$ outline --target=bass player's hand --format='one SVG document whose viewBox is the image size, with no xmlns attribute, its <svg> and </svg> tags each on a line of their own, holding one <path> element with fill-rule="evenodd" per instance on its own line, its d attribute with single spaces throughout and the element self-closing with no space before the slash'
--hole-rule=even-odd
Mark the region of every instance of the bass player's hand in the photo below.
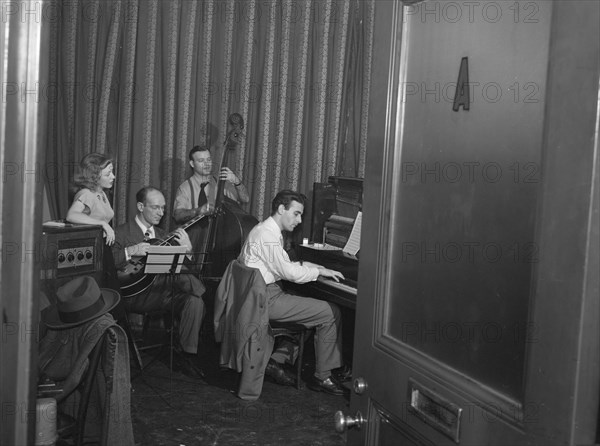
<svg viewBox="0 0 600 446">
<path fill-rule="evenodd" d="M 209 203 L 205 203 L 202 207 L 198 207 L 194 209 L 195 216 L 202 215 L 207 215 L 211 214 L 214 210 L 214 206 L 210 206 L 210 204 Z"/>
<path fill-rule="evenodd" d="M 227 167 L 223 167 L 219 175 L 219 179 L 228 181 L 229 182 L 235 185 L 240 183 L 240 179 L 239 178 L 231 169 Z"/>
</svg>

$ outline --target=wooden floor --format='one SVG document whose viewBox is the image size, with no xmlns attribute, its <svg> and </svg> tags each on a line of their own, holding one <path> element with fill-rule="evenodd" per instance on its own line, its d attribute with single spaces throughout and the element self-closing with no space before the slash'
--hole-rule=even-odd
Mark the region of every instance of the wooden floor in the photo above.
<svg viewBox="0 0 600 446">
<path fill-rule="evenodd" d="M 178 372 L 170 372 L 167 358 L 154 362 L 140 374 L 132 365 L 132 415 L 136 445 L 221 445 L 225 446 L 274 445 L 323 445 L 340 446 L 345 445 L 345 434 L 335 433 L 333 417 L 337 410 L 348 412 L 348 398 L 329 395 L 312 391 L 306 388 L 299 390 L 293 387 L 285 387 L 265 381 L 261 398 L 255 402 L 244 402 L 235 396 L 236 373 L 220 370 L 217 365 L 217 347 L 210 339 L 202 342 L 198 358 L 206 374 L 205 380 L 190 378 Z M 307 347 L 306 362 L 306 373 L 310 373 L 310 363 L 315 355 Z"/>
</svg>

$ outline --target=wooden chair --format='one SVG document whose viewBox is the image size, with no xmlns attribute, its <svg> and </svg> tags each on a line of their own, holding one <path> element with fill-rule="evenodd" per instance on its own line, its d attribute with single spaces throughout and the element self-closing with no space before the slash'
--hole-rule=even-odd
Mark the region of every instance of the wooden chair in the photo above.
<svg viewBox="0 0 600 446">
<path fill-rule="evenodd" d="M 158 360 L 165 357 L 167 353 L 169 360 L 168 366 L 171 373 L 176 368 L 181 369 L 182 365 L 186 365 L 186 369 L 189 370 L 199 377 L 204 377 L 202 370 L 197 367 L 194 363 L 187 358 L 180 346 L 178 338 L 177 323 L 174 313 L 173 307 L 166 309 L 158 309 L 153 311 L 141 312 L 131 311 L 127 314 L 140 314 L 142 317 L 142 331 L 131 329 L 132 337 L 132 341 L 130 347 L 134 356 L 134 359 L 139 369 L 139 374 L 131 377 L 133 379 Z M 159 337 L 151 335 L 151 324 L 158 321 L 160 332 Z M 141 353 L 150 351 L 154 350 L 153 355 L 145 364 Z"/>
<path fill-rule="evenodd" d="M 295 323 L 287 323 L 274 321 L 270 321 L 271 330 L 276 342 L 280 339 L 287 339 L 298 346 L 298 354 L 296 360 L 296 387 L 299 391 L 302 387 L 302 382 L 301 378 L 303 363 L 304 345 L 312 333 L 312 329 L 308 328 L 303 325 Z"/>
<path fill-rule="evenodd" d="M 172 348 L 171 337 L 172 324 L 170 311 L 164 310 L 157 310 L 142 313 L 132 312 L 127 315 L 129 320 L 129 314 L 140 314 L 142 317 L 142 325 L 141 330 L 131 328 L 131 346 L 136 364 L 141 372 L 148 367 L 158 359 L 163 349 Z M 152 322 L 158 320 L 164 328 L 164 332 L 161 333 L 162 341 L 151 337 L 150 328 Z M 159 350 L 149 362 L 144 363 L 141 353 L 150 351 L 153 350 Z"/>
</svg>

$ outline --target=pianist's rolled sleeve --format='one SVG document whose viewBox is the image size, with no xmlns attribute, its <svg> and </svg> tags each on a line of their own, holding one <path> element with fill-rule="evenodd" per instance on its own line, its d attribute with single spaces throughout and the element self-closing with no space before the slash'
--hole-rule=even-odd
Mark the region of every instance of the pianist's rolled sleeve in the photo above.
<svg viewBox="0 0 600 446">
<path fill-rule="evenodd" d="M 282 279 L 301 284 L 316 280 L 319 275 L 319 269 L 314 266 L 309 266 L 303 265 L 298 262 L 292 262 L 287 253 L 283 248 L 283 240 L 280 228 L 271 216 L 252 229 L 240 254 L 239 259 L 246 265 L 250 267 L 259 269 L 267 285 L 274 283 Z"/>
</svg>

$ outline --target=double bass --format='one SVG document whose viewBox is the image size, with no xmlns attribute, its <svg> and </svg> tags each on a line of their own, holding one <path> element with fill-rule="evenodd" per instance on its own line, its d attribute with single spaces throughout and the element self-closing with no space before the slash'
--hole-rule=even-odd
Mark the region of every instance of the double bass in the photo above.
<svg viewBox="0 0 600 446">
<path fill-rule="evenodd" d="M 250 231 L 258 222 L 256 218 L 243 210 L 237 202 L 225 196 L 224 191 L 226 180 L 219 178 L 215 202 L 215 211 L 210 215 L 203 227 L 200 252 L 201 277 L 205 279 L 220 279 L 230 261 L 236 259 Z M 238 113 L 232 113 L 228 119 L 230 128 L 224 142 L 224 150 L 218 172 L 220 173 L 224 167 L 228 167 L 230 154 L 236 150 L 240 143 L 243 135 L 244 122 L 242 116 Z"/>
</svg>

